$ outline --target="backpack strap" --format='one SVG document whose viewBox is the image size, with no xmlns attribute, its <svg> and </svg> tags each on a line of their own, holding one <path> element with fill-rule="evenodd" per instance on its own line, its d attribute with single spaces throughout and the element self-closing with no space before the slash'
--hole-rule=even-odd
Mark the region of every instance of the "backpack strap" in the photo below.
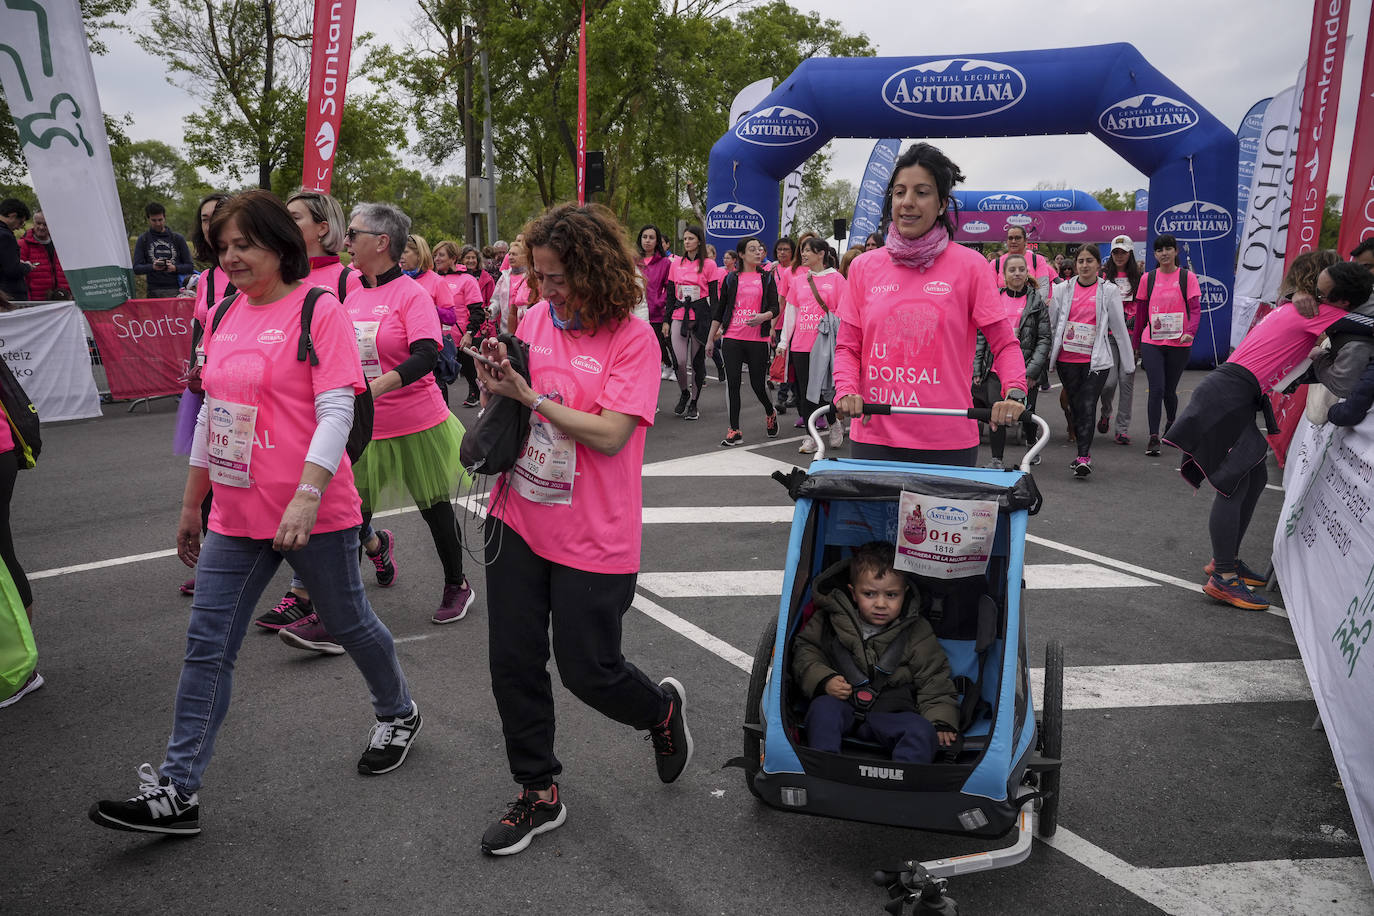
<svg viewBox="0 0 1374 916">
<path fill-rule="evenodd" d="M 338 300 L 342 303 L 346 296 L 346 287 L 348 278 L 354 270 L 348 266 L 344 266 L 338 278 Z"/>
<path fill-rule="evenodd" d="M 224 301 L 215 309 L 211 317 L 210 332 L 213 334 L 218 328 L 231 307 L 238 301 L 240 297 L 236 293 L 227 294 Z"/>
<path fill-rule="evenodd" d="M 1136 297 L 1137 301 L 1142 301 L 1148 307 L 1149 299 L 1154 287 L 1157 271 L 1157 269 L 1149 271 L 1141 278 L 1141 282 L 1137 286 Z M 1143 288 L 1146 294 L 1142 299 L 1141 292 Z"/>
<path fill-rule="evenodd" d="M 315 303 L 327 291 L 319 287 L 313 287 L 307 293 L 301 312 L 301 333 L 298 341 L 297 360 L 304 362 L 308 361 L 311 366 L 319 366 L 319 361 L 314 348 L 311 336 L 311 327 Z"/>
</svg>

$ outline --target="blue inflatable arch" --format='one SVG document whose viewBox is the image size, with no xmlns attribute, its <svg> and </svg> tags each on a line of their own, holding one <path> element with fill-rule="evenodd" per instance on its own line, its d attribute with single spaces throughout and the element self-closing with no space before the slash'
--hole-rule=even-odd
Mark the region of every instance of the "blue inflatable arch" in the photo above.
<svg viewBox="0 0 1374 916">
<path fill-rule="evenodd" d="M 1092 134 L 1149 178 L 1149 242 L 1159 233 L 1172 233 L 1186 249 L 1201 282 L 1204 312 L 1193 350 L 1193 365 L 1212 365 L 1225 359 L 1229 350 L 1238 156 L 1237 136 L 1152 66 L 1128 43 L 1075 48 L 956 56 L 809 59 L 715 144 L 710 155 L 705 232 L 720 251 L 746 237 L 776 238 L 779 221 L 779 181 L 833 137 L 914 137 L 925 138 Z"/>
</svg>

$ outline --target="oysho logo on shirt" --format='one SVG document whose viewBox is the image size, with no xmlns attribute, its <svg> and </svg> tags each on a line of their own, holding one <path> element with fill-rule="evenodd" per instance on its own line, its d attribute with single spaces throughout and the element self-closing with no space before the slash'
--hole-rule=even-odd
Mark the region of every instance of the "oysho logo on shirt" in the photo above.
<svg viewBox="0 0 1374 916">
<path fill-rule="evenodd" d="M 763 146 L 786 146 L 802 143 L 818 135 L 819 125 L 815 118 L 801 111 L 779 105 L 769 107 L 749 115 L 736 124 L 734 131 L 745 142 Z"/>
<path fill-rule="evenodd" d="M 550 346 L 536 344 L 529 347 L 530 352 L 543 356 L 550 356 L 554 353 Z"/>
<path fill-rule="evenodd" d="M 238 336 L 236 332 L 221 332 L 213 335 L 212 339 L 217 342 L 226 341 L 231 342 L 236 341 Z"/>
<path fill-rule="evenodd" d="M 279 343 L 285 340 L 286 336 L 285 332 L 279 329 L 268 329 L 258 335 L 257 340 L 259 343 L 268 344 Z"/>
<path fill-rule="evenodd" d="M 927 294 L 936 295 L 946 295 L 952 291 L 952 287 L 946 282 L 937 280 L 928 282 L 924 285 L 923 289 Z"/>
<path fill-rule="evenodd" d="M 1187 104 L 1163 95 L 1153 94 L 1142 94 L 1122 100 L 1110 106 L 1099 115 L 1099 127 L 1108 134 L 1125 139 L 1139 140 L 1160 138 L 1185 131 L 1199 123 L 1200 119 L 1195 110 Z"/>
<path fill-rule="evenodd" d="M 995 61 L 969 58 L 947 58 L 913 66 L 892 74 L 881 89 L 884 102 L 896 111 L 913 117 L 935 119 L 963 119 L 983 117 L 1012 107 L 1025 96 L 1027 85 L 1025 76 L 1015 68 Z"/>
<path fill-rule="evenodd" d="M 574 357 L 571 361 L 571 365 L 576 369 L 593 374 L 600 374 L 603 370 L 602 364 L 594 358 L 586 355 L 580 355 Z"/>
<path fill-rule="evenodd" d="M 890 283 L 887 284 L 876 286 L 870 288 L 870 294 L 878 294 L 890 292 L 899 292 L 901 287 L 899 283 Z"/>
</svg>

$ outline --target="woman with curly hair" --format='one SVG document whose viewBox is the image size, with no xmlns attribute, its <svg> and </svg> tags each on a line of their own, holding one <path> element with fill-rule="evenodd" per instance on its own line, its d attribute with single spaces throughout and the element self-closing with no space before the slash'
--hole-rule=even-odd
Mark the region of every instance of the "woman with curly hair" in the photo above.
<svg viewBox="0 0 1374 916">
<path fill-rule="evenodd" d="M 692 748 L 683 713 L 685 690 L 673 677 L 656 684 L 623 657 L 620 621 L 633 600 L 641 548 L 642 468 L 647 427 L 653 424 L 659 387 L 659 349 L 652 327 L 632 314 L 641 298 L 636 261 L 621 226 L 605 206 L 565 204 L 551 209 L 523 229 L 531 260 L 532 301 L 547 300 L 525 312 L 516 336 L 528 346 L 529 383 L 510 367 L 504 344 L 491 337 L 483 341 L 483 353 L 498 366 L 478 365 L 485 398 L 494 394 L 518 400 L 533 410 L 527 448 L 514 469 L 495 486 L 486 523 L 490 670 L 511 772 L 522 791 L 503 817 L 484 832 L 481 845 L 487 855 L 510 855 L 524 850 L 535 835 L 560 827 L 567 815 L 555 782 L 562 768 L 554 752 L 555 715 L 549 674 L 550 632 L 562 683 L 577 697 L 611 719 L 650 734 L 660 780 L 673 783 L 690 760 Z"/>
</svg>

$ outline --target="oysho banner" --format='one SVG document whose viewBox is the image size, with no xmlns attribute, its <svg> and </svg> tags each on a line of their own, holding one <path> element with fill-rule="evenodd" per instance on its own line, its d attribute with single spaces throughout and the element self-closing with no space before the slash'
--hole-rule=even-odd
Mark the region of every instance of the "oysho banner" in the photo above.
<svg viewBox="0 0 1374 916">
<path fill-rule="evenodd" d="M 850 224 L 850 233 L 847 247 L 862 247 L 869 235 L 880 230 L 883 204 L 894 164 L 899 154 L 900 141 L 896 139 L 883 139 L 876 142 L 866 166 Z"/>
<path fill-rule="evenodd" d="M 1273 545 L 1273 559 L 1282 585 L 1291 624 L 1371 872 L 1374 878 L 1374 740 L 1374 703 L 1374 644 L 1374 516 L 1374 418 L 1367 417 L 1359 426 L 1348 428 L 1325 424 L 1314 426 L 1303 418 L 1291 447 L 1284 477 L 1285 499 Z"/>
<path fill-rule="evenodd" d="M 315 0 L 311 59 L 310 82 L 305 133 L 303 183 L 306 188 L 327 193 L 331 186 L 345 100 L 355 13 L 355 0 Z"/>
<path fill-rule="evenodd" d="M 1237 133 L 1240 149 L 1238 171 L 1236 236 L 1238 249 L 1242 240 L 1260 141 L 1260 137 L 1267 108 L 1272 99 L 1266 98 L 1256 103 L 1245 116 Z"/>
<path fill-rule="evenodd" d="M 189 360 L 194 298 L 168 298 L 145 300 L 131 300 L 112 310 L 86 314 L 100 353 L 112 397 L 120 400 L 180 394 L 185 388 L 184 379 Z"/>
<path fill-rule="evenodd" d="M 0 313 L 0 353 L 38 410 L 40 420 L 46 422 L 97 417 L 101 415 L 99 396 L 91 371 L 90 357 L 79 309 L 72 302 L 55 302 Z"/>
<path fill-rule="evenodd" d="M 27 0 L 0 4 L 0 83 L 18 132 L 19 142 L 38 198 L 56 244 L 75 300 L 85 308 L 109 308 L 122 302 L 133 293 L 133 274 L 127 234 L 116 189 L 104 123 L 78 0 Z"/>
<path fill-rule="evenodd" d="M 1001 243 L 1008 228 L 1013 225 L 1024 227 L 1029 238 L 1037 242 L 1108 242 L 1117 235 L 1125 234 L 1142 241 L 1147 235 L 1147 211 L 1102 211 L 1032 212 L 986 212 L 966 211 L 960 213 L 954 241 Z"/>
</svg>

